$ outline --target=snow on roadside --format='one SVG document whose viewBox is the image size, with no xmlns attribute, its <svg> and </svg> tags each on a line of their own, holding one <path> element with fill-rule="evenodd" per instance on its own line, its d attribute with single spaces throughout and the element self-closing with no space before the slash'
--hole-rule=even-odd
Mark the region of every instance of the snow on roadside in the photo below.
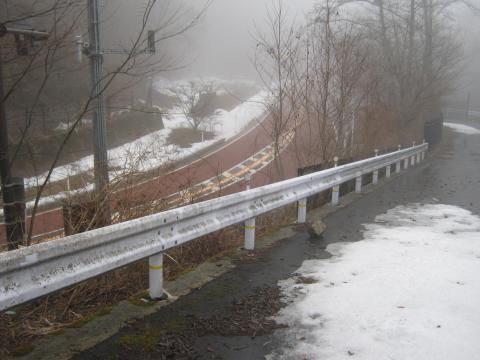
<svg viewBox="0 0 480 360">
<path fill-rule="evenodd" d="M 254 118 L 259 120 L 265 111 L 265 100 L 268 95 L 266 91 L 263 91 L 252 97 L 231 111 L 228 112 L 221 110 L 217 113 L 218 115 L 215 120 L 220 126 L 221 130 L 219 132 L 218 137 L 226 139 L 233 137 L 250 124 Z"/>
<path fill-rule="evenodd" d="M 449 128 L 455 131 L 456 132 L 469 135 L 476 135 L 480 134 L 480 130 L 477 129 L 473 127 L 461 124 L 448 122 L 444 122 L 444 126 Z"/>
<path fill-rule="evenodd" d="M 192 144 L 191 148 L 181 148 L 175 145 L 166 145 L 168 136 L 174 128 L 185 127 L 189 125 L 184 115 L 177 113 L 166 115 L 164 119 L 165 128 L 108 151 L 109 162 L 111 167 L 120 169 L 111 173 L 112 176 L 117 176 L 128 171 L 146 171 L 154 169 L 171 161 L 180 160 L 205 148 L 222 139 L 228 139 L 238 134 L 253 121 L 258 120 L 264 112 L 263 100 L 267 92 L 260 92 L 229 112 L 223 111 L 217 111 L 213 120 L 220 125 L 220 129 L 212 140 Z M 66 165 L 55 168 L 51 176 L 50 182 L 60 181 L 77 174 L 93 172 L 93 156 L 91 155 Z M 47 176 L 46 172 L 36 177 L 24 179 L 27 188 L 35 187 L 41 184 Z"/>
<path fill-rule="evenodd" d="M 478 358 L 480 353 L 480 309 L 477 304 L 480 294 L 480 283 L 477 278 L 480 271 L 480 218 L 466 210 L 455 206 L 414 204 L 409 206 L 399 206 L 376 218 L 375 224 L 364 225 L 364 240 L 356 243 L 339 243 L 328 246 L 327 250 L 333 255 L 330 260 L 307 260 L 298 271 L 302 276 L 316 279 L 315 283 L 298 285 L 295 278 L 279 282 L 288 304 L 278 315 L 277 321 L 289 325 L 289 329 L 279 334 L 283 348 L 270 355 L 268 359 L 366 359 L 445 359 L 468 360 Z"/>
<path fill-rule="evenodd" d="M 164 129 L 152 133 L 118 147 L 109 150 L 108 154 L 110 166 L 130 168 L 133 164 L 131 162 L 135 161 L 137 166 L 141 169 L 147 169 L 156 158 L 159 163 L 170 160 L 168 154 L 174 153 L 174 149 L 170 146 L 165 146 L 165 140 L 170 132 L 170 129 Z M 93 154 L 82 158 L 79 160 L 63 166 L 56 167 L 51 175 L 50 182 L 60 181 L 72 176 L 82 173 L 93 172 Z M 27 188 L 40 185 L 46 177 L 48 173 L 44 172 L 41 176 L 25 179 L 25 183 Z"/>
</svg>

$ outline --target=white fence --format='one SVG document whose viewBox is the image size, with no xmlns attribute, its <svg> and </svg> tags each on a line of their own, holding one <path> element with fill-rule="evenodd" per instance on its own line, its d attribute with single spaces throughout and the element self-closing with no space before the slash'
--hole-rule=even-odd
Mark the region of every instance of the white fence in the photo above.
<svg viewBox="0 0 480 360">
<path fill-rule="evenodd" d="M 299 202 L 298 221 L 303 223 L 306 219 L 306 199 L 310 196 L 329 189 L 333 189 L 332 203 L 338 204 L 338 189 L 340 184 L 356 178 L 356 191 L 361 192 L 363 174 L 373 173 L 373 183 L 377 182 L 379 169 L 386 168 L 386 176 L 390 177 L 393 165 L 396 172 L 422 161 L 428 148 L 428 143 L 417 146 L 284 181 L 153 215 L 119 224 L 5 253 L 0 253 L 0 311 L 59 290 L 139 260 L 149 258 L 150 268 L 150 295 L 154 300 L 163 296 L 163 252 L 200 237 L 235 224 L 245 222 L 246 234 L 245 248 L 250 250 L 254 248 L 255 236 L 255 217 L 294 202 Z"/>
</svg>

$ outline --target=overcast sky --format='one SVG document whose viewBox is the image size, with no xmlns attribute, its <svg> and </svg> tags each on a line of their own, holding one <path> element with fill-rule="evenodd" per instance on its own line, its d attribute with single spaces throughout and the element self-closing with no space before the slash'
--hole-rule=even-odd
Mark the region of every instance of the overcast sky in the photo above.
<svg viewBox="0 0 480 360">
<path fill-rule="evenodd" d="M 472 107 L 476 110 L 480 111 L 480 15 L 475 15 L 469 10 L 463 9 L 458 15 L 460 30 L 460 36 L 464 42 L 465 60 L 462 69 L 462 73 L 457 85 L 455 93 L 455 97 L 465 100 L 470 92 L 472 98 L 471 101 Z"/>
<path fill-rule="evenodd" d="M 267 7 L 271 5 L 272 0 L 214 0 L 203 25 L 191 36 L 192 48 L 197 55 L 189 70 L 193 74 L 215 75 L 223 77 L 232 76 L 253 76 L 254 70 L 249 59 L 255 44 L 253 37 L 255 23 L 261 24 L 267 13 Z M 459 37 L 464 41 L 465 59 L 462 75 L 456 86 L 455 97 L 465 99 L 470 92 L 472 96 L 472 103 L 477 103 L 480 111 L 480 17 L 473 15 L 471 11 L 464 8 L 451 11 L 458 24 Z M 285 0 L 291 17 L 301 21 L 306 13 L 314 6 L 317 0 Z"/>
<path fill-rule="evenodd" d="M 254 70 L 249 60 L 249 56 L 253 51 L 255 44 L 253 36 L 255 29 L 254 24 L 262 25 L 267 14 L 267 8 L 272 6 L 272 0 L 214 0 L 207 12 L 203 22 L 187 34 L 175 39 L 174 47 L 181 53 L 181 58 L 188 64 L 188 68 L 183 75 L 193 75 L 226 77 L 230 76 L 241 77 L 253 77 Z M 127 46 L 129 34 L 135 34 L 139 31 L 134 26 L 141 23 L 142 10 L 138 3 L 131 0 L 104 0 L 103 29 L 106 47 Z M 285 5 L 291 18 L 297 18 L 300 22 L 313 6 L 316 0 L 285 0 Z M 182 3 L 193 14 L 205 4 L 207 0 L 169 0 L 172 5 L 170 10 Z M 153 24 L 160 16 L 164 2 L 157 5 L 157 14 L 152 14 Z"/>
<path fill-rule="evenodd" d="M 231 75 L 242 76 L 251 76 L 254 71 L 249 58 L 255 46 L 254 35 L 254 24 L 261 26 L 267 14 L 267 7 L 271 5 L 272 0 L 214 0 L 209 10 L 204 23 L 192 37 L 195 51 L 197 52 L 197 60 L 191 69 L 192 73 L 206 74 L 214 73 L 218 76 L 227 76 Z M 313 7 L 315 0 L 285 0 L 291 18 L 303 19 L 305 14 Z"/>
<path fill-rule="evenodd" d="M 262 24 L 267 13 L 267 9 L 271 4 L 273 0 L 214 0 L 212 5 L 203 24 L 189 36 L 189 48 L 195 56 L 189 68 L 189 73 L 193 75 L 214 75 L 222 77 L 237 76 L 252 77 L 255 72 L 249 59 L 254 48 L 255 42 L 253 37 L 254 31 L 254 24 Z M 452 12 L 458 23 L 459 36 L 464 41 L 465 59 L 463 73 L 456 87 L 456 97 L 464 100 L 469 92 L 472 96 L 472 103 L 480 104 L 480 18 L 464 8 L 461 10 L 456 10 Z M 306 13 L 314 6 L 317 0 L 285 0 L 290 16 L 301 21 Z"/>
<path fill-rule="evenodd" d="M 180 38 L 175 39 L 173 46 L 179 49 L 182 59 L 188 66 L 182 73 L 178 73 L 173 76 L 214 76 L 226 78 L 237 77 L 254 77 L 255 72 L 250 60 L 255 46 L 254 33 L 254 23 L 260 26 L 264 23 L 267 12 L 267 7 L 271 6 L 273 0 L 214 0 L 202 24 Z M 480 17 L 473 16 L 470 10 L 453 10 L 453 15 L 458 22 L 459 30 L 459 35 L 464 42 L 465 54 L 465 62 L 463 75 L 457 85 L 456 97 L 465 99 L 468 93 L 472 93 L 472 102 L 480 104 Z M 138 2 L 129 0 L 105 0 L 109 8 L 118 8 L 118 12 L 122 18 L 120 21 L 106 21 L 105 26 L 105 33 L 115 39 L 126 39 L 128 32 L 135 33 L 135 29 L 128 28 L 141 21 L 141 12 L 138 8 Z M 290 17 L 302 21 L 305 15 L 315 4 L 317 0 L 284 0 L 289 12 Z M 172 0 L 172 4 L 178 4 L 182 1 L 188 8 L 200 7 L 207 0 Z"/>
</svg>

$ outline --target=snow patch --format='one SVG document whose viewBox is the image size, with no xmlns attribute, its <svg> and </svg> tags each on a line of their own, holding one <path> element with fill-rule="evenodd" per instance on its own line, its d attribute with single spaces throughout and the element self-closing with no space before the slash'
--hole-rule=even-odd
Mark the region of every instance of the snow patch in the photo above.
<svg viewBox="0 0 480 360">
<path fill-rule="evenodd" d="M 455 132 L 470 135 L 476 135 L 480 134 L 480 130 L 477 129 L 473 127 L 461 124 L 455 123 L 446 122 L 445 121 L 444 126 L 449 128 L 455 131 Z"/>
<path fill-rule="evenodd" d="M 477 304 L 480 294 L 480 283 L 477 278 L 480 271 L 480 218 L 466 210 L 455 206 L 414 204 L 409 206 L 399 206 L 377 217 L 374 224 L 364 225 L 364 240 L 356 243 L 339 243 L 330 245 L 327 249 L 333 256 L 328 260 L 310 260 L 305 262 L 297 272 L 303 276 L 315 279 L 316 283 L 298 285 L 295 278 L 279 282 L 288 304 L 278 315 L 277 321 L 288 325 L 289 329 L 278 333 L 283 347 L 270 355 L 268 359 L 406 359 L 465 360 L 479 358 L 480 310 Z"/>
<path fill-rule="evenodd" d="M 108 151 L 109 167 L 119 169 L 111 171 L 110 175 L 114 177 L 131 172 L 139 172 L 152 170 L 173 161 L 177 161 L 196 153 L 223 139 L 227 140 L 237 135 L 254 121 L 259 120 L 264 112 L 264 100 L 267 92 L 260 92 L 229 112 L 219 110 L 209 119 L 209 123 L 215 123 L 216 134 L 212 140 L 192 144 L 191 148 L 181 148 L 176 145 L 167 144 L 167 139 L 173 128 L 188 127 L 188 122 L 184 115 L 179 112 L 164 115 L 164 122 L 165 128 L 152 133 Z M 56 167 L 51 175 L 50 182 L 60 181 L 79 174 L 93 174 L 93 154 L 63 166 Z M 38 176 L 25 179 L 25 187 L 30 188 L 41 185 L 47 176 L 47 172 Z"/>
<path fill-rule="evenodd" d="M 260 117 L 265 113 L 265 100 L 268 94 L 264 91 L 252 97 L 231 111 L 227 112 L 222 110 L 217 111 L 215 115 L 215 122 L 220 125 L 221 129 L 218 136 L 225 139 L 228 139 L 236 135 L 254 120 L 260 120 Z"/>
<path fill-rule="evenodd" d="M 59 122 L 61 123 L 53 130 L 56 132 L 65 132 L 69 130 L 70 128 L 71 127 L 67 124 L 63 122 Z"/>
</svg>

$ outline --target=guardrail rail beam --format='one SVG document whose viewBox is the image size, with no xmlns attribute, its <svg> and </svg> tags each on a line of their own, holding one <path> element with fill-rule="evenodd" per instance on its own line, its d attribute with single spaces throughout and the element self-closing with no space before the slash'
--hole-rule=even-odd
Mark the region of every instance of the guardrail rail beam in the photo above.
<svg viewBox="0 0 480 360">
<path fill-rule="evenodd" d="M 230 226 L 244 223 L 246 227 L 246 249 L 254 249 L 255 236 L 255 217 L 298 201 L 298 223 L 306 222 L 307 198 L 352 180 L 356 182 L 356 192 L 362 192 L 362 175 L 396 163 L 405 161 L 407 166 L 410 158 L 428 150 L 428 143 L 417 146 L 306 175 L 233 194 L 185 206 L 137 219 L 8 252 L 0 253 L 0 311 L 13 307 L 138 261 L 149 259 L 149 294 L 153 299 L 163 298 L 163 254 L 171 249 Z"/>
</svg>

